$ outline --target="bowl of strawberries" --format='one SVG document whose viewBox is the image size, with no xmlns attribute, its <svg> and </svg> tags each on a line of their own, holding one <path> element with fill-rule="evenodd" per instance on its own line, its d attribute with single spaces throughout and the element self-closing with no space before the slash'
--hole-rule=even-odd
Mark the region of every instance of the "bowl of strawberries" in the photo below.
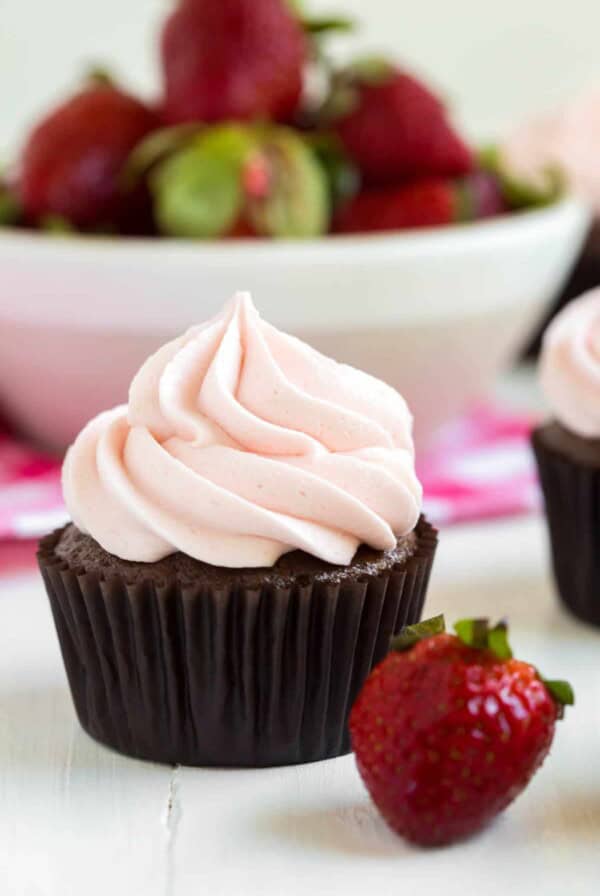
<svg viewBox="0 0 600 896">
<path fill-rule="evenodd" d="M 160 37 L 162 92 L 152 103 L 134 96 L 102 71 L 94 71 L 83 87 L 35 124 L 15 162 L 0 179 L 0 405 L 22 430 L 46 443 L 63 447 L 92 413 L 122 401 L 133 372 L 152 347 L 215 310 L 237 289 L 251 289 L 264 315 L 336 358 L 367 370 L 400 388 L 416 412 L 418 441 L 425 442 L 436 428 L 492 382 L 567 276 L 585 235 L 589 213 L 577 200 L 564 194 L 560 172 L 547 169 L 533 183 L 516 179 L 494 150 L 477 150 L 457 130 L 444 103 L 426 84 L 390 60 L 367 55 L 339 65 L 328 55 L 328 36 L 353 27 L 345 18 L 309 18 L 292 0 L 179 0 L 165 22 Z"/>
</svg>

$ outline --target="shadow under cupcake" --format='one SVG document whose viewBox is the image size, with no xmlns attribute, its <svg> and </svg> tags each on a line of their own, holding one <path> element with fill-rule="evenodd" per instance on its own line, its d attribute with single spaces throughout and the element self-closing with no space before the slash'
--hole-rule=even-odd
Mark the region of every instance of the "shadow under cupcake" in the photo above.
<svg viewBox="0 0 600 896">
<path fill-rule="evenodd" d="M 414 472 L 410 414 L 397 392 L 365 374 L 334 362 L 262 322 L 247 295 L 241 293 L 219 316 L 164 347 L 146 363 L 133 382 L 128 406 L 100 415 L 84 429 L 68 453 L 63 474 L 66 501 L 75 522 L 41 541 L 38 557 L 51 605 L 75 707 L 82 726 L 96 739 L 130 756 L 193 765 L 265 766 L 312 761 L 349 752 L 347 721 L 353 701 L 372 667 L 386 655 L 392 634 L 420 618 L 438 535 L 420 514 L 421 489 Z"/>
</svg>

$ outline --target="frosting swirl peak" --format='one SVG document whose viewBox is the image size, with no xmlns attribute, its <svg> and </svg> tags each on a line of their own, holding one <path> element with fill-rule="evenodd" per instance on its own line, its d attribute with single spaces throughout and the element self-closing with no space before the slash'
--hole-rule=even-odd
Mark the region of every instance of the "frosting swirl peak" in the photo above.
<svg viewBox="0 0 600 896">
<path fill-rule="evenodd" d="M 87 424 L 67 453 L 63 470 L 64 497 L 75 524 L 110 552 L 124 559 L 151 563 L 178 550 L 210 564 L 231 567 L 271 566 L 283 553 L 299 548 L 333 564 L 349 564 L 360 542 L 382 551 L 395 547 L 396 538 L 414 529 L 420 512 L 421 488 L 414 471 L 411 416 L 403 399 L 394 389 L 366 374 L 323 356 L 295 338 L 281 333 L 261 319 L 248 294 L 240 293 L 214 318 L 164 346 L 143 365 L 130 386 L 129 404 L 103 413 Z"/>
</svg>

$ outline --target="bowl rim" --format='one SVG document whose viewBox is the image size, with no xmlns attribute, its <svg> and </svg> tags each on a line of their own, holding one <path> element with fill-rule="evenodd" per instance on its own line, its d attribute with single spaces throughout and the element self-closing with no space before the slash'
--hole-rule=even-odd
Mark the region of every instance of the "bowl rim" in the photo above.
<svg viewBox="0 0 600 896">
<path fill-rule="evenodd" d="M 533 279 L 533 292 L 568 255 L 571 262 L 583 241 L 591 214 L 586 204 L 570 196 L 548 207 L 471 224 L 405 232 L 278 242 L 269 240 L 225 241 L 204 245 L 194 240 L 56 238 L 34 232 L 16 231 L 0 236 L 0 261 L 5 272 L 6 298 L 0 302 L 0 320 L 31 326 L 166 331 L 175 335 L 196 321 L 217 313 L 224 300 L 238 289 L 250 289 L 256 296 L 259 310 L 282 329 L 297 332 L 316 329 L 331 331 L 340 327 L 339 309 L 343 309 L 346 330 L 429 323 L 509 307 L 523 298 L 513 283 Z M 281 302 L 281 293 L 291 278 L 302 292 L 302 301 Z M 447 302 L 445 279 L 448 274 L 461 292 L 461 302 Z M 347 302 L 355 283 L 360 283 L 365 301 Z M 527 258 L 549 255 L 539 271 L 526 263 Z M 330 301 L 325 302 L 317 284 L 325 284 Z M 127 283 L 127 301 L 116 284 Z M 493 285 L 481 292 L 482 277 Z M 428 300 L 423 302 L 423 289 L 429 284 Z M 516 257 L 523 263 L 513 267 L 510 260 Z M 165 289 L 172 300 L 164 302 Z M 407 280 L 401 285 L 403 269 Z"/>
<path fill-rule="evenodd" d="M 590 206 L 583 200 L 571 193 L 546 206 L 525 209 L 471 222 L 458 222 L 451 225 L 359 234 L 328 234 L 318 238 L 277 240 L 265 238 L 248 239 L 240 238 L 204 240 L 174 237 L 120 237 L 112 235 L 80 234 L 49 234 L 45 232 L 6 227 L 0 229 L 0 249 L 21 246 L 36 250 L 48 251 L 67 247 L 78 252 L 153 253 L 157 250 L 171 254 L 193 254 L 197 259 L 215 257 L 234 256 L 240 258 L 268 256 L 272 260 L 280 256 L 301 258 L 305 254 L 343 252 L 346 256 L 349 250 L 371 249 L 392 250 L 396 252 L 445 248 L 457 248 L 469 240 L 492 240 L 500 236 L 513 237 L 522 230 L 565 217 L 591 217 Z"/>
</svg>

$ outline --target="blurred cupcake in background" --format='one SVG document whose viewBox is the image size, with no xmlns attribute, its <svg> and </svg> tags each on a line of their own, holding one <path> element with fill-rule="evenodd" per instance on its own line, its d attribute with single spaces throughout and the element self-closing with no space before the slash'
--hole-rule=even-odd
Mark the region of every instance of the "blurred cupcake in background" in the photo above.
<svg viewBox="0 0 600 896">
<path fill-rule="evenodd" d="M 539 427 L 533 434 L 533 445 L 539 469 L 549 526 L 552 558 L 559 594 L 566 607 L 581 619 L 600 626 L 600 288 L 579 298 L 558 314 L 544 334 L 540 364 L 540 381 L 553 416 L 551 421 Z"/>
<path fill-rule="evenodd" d="M 565 178 L 567 187 L 590 205 L 593 216 L 592 226 L 578 262 L 568 282 L 529 348 L 530 353 L 538 353 L 544 328 L 557 311 L 571 300 L 600 284 L 600 83 L 583 92 L 571 103 L 555 113 L 527 122 L 513 132 L 502 146 L 503 163 L 516 173 L 530 181 L 545 179 L 548 171 L 559 170 Z"/>
<path fill-rule="evenodd" d="M 539 177 L 546 168 L 555 167 L 562 169 L 570 188 L 593 206 L 600 217 L 600 163 L 598 152 L 600 141 L 600 85 L 582 94 L 572 103 L 560 111 L 524 124 L 512 133 L 502 147 L 503 158 L 516 173 L 528 178 Z"/>
</svg>

